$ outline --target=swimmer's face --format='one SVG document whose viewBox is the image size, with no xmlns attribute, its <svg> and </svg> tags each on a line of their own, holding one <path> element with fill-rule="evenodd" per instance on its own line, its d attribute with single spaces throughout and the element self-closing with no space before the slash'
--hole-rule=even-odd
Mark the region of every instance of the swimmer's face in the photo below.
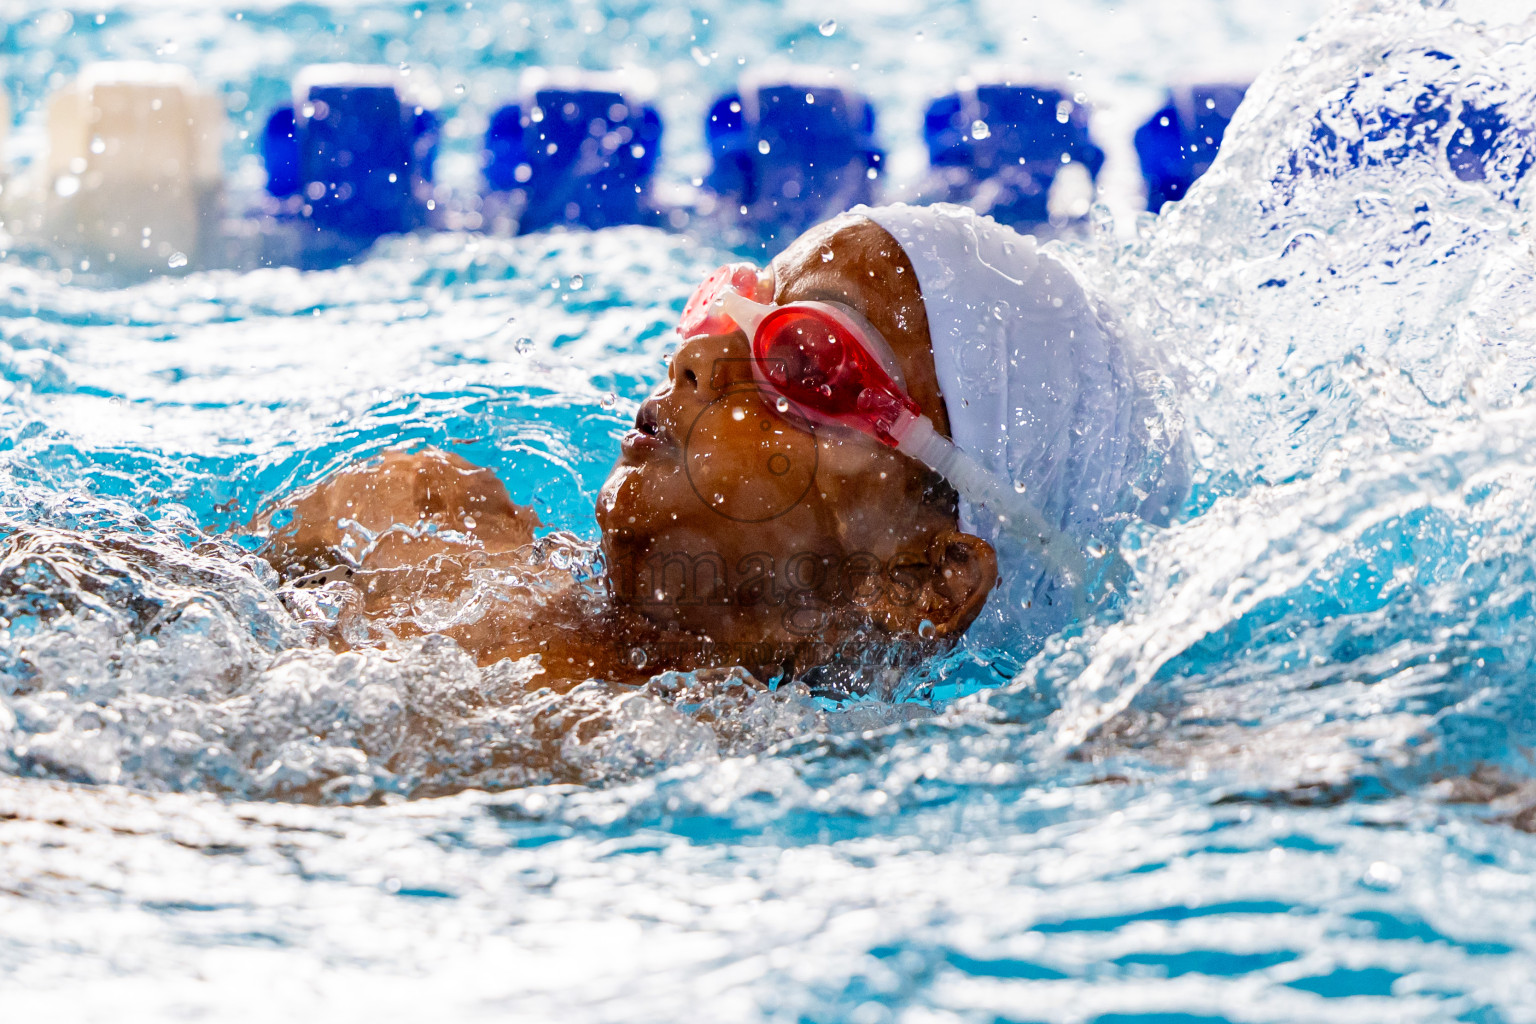
<svg viewBox="0 0 1536 1024">
<path fill-rule="evenodd" d="M 995 557 L 986 542 L 959 532 L 954 494 L 925 468 L 862 434 L 812 425 L 755 384 L 747 337 L 738 332 L 686 339 L 670 362 L 667 380 L 643 404 L 599 499 L 597 512 L 615 598 L 659 627 L 744 647 L 723 652 L 727 659 L 763 671 L 783 661 L 780 655 L 754 656 L 768 646 L 780 651 L 810 642 L 842 643 L 861 636 L 927 641 L 960 634 L 980 610 L 996 578 Z M 920 288 L 906 256 L 890 235 L 867 218 L 843 217 L 810 230 L 776 260 L 763 281 L 778 303 L 810 299 L 839 301 L 861 312 L 891 344 L 913 398 L 946 435 L 948 422 L 937 385 Z"/>
</svg>

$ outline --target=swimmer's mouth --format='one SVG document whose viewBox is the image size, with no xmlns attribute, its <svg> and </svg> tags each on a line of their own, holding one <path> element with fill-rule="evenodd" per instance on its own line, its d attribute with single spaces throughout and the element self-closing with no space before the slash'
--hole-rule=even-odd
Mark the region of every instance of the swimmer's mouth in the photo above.
<svg viewBox="0 0 1536 1024">
<path fill-rule="evenodd" d="M 674 446 L 674 442 L 661 424 L 658 408 L 653 399 L 643 402 L 637 414 L 635 427 L 624 434 L 620 444 L 625 455 L 638 458 L 656 454 Z"/>
</svg>

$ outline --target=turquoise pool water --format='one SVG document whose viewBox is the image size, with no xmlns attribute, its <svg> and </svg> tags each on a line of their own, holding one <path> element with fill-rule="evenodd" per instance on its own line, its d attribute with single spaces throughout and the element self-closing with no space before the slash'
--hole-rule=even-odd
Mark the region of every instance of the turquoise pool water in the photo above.
<svg viewBox="0 0 1536 1024">
<path fill-rule="evenodd" d="M 1532 785 L 1536 484 L 1536 249 L 1529 136 L 1512 132 L 1465 181 L 1445 156 L 1467 103 L 1536 126 L 1536 13 L 1523 4 L 1364 2 L 1321 9 L 1261 10 L 1207 1 L 1049 6 L 911 1 L 842 7 L 829 37 L 824 6 L 576 4 L 557 12 L 508 5 L 202 4 L 73 8 L 22 2 L 0 49 L 27 147 L 47 77 L 106 54 L 182 59 L 258 120 L 297 64 L 340 57 L 436 67 L 450 113 L 469 119 L 511 83 L 515 61 L 646 64 L 660 76 L 675 182 L 704 170 L 690 126 L 740 69 L 779 54 L 861 65 L 861 82 L 881 105 L 898 185 L 915 165 L 903 133 L 934 84 L 982 60 L 1034 60 L 1044 74 L 1077 76 L 1111 124 L 1134 125 L 1169 76 L 1222 63 L 1266 67 L 1212 171 L 1186 202 L 1156 219 L 1135 217 L 1124 150 L 1076 256 L 1168 363 L 1169 394 L 1189 423 L 1200 474 L 1180 522 L 1124 538 L 1137 583 L 1125 600 L 1022 662 L 1021 651 L 968 649 L 956 659 L 1006 676 L 979 690 L 974 668 L 940 701 L 827 703 L 788 686 L 771 695 L 663 676 L 641 696 L 593 682 L 562 703 L 528 691 L 529 665 L 481 668 L 434 638 L 348 656 L 313 645 L 327 602 L 284 589 L 236 533 L 265 501 L 393 444 L 434 443 L 489 465 L 550 524 L 593 539 L 591 504 L 637 402 L 661 375 L 682 301 L 722 254 L 703 240 L 639 228 L 497 239 L 452 234 L 386 241 L 363 263 L 331 272 L 217 273 L 107 288 L 23 261 L 0 264 L 0 617 L 0 992 L 15 1019 L 357 1019 L 910 1022 L 1519 1021 L 1536 1019 L 1536 855 Z M 465 173 L 470 132 L 449 143 L 444 174 Z"/>
</svg>

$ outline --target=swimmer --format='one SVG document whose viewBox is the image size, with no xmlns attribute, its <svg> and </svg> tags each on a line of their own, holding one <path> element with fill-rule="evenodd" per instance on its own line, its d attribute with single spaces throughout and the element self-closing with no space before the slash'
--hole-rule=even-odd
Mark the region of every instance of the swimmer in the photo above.
<svg viewBox="0 0 1536 1024">
<path fill-rule="evenodd" d="M 396 452 L 342 470 L 259 517 L 268 560 L 299 587 L 341 585 L 347 597 L 331 641 L 341 647 L 388 635 L 446 632 L 482 663 L 539 654 L 547 685 L 562 690 L 589 678 L 637 681 L 664 670 L 738 665 L 761 680 L 824 671 L 834 662 L 855 673 L 899 670 L 971 633 L 1027 652 L 1074 620 L 1108 587 L 1116 532 L 1134 517 L 1165 523 L 1187 488 L 1181 442 L 1164 427 L 1145 389 L 1143 359 L 1059 257 L 1036 251 L 1034 240 L 959 206 L 858 208 L 806 232 L 764 270 L 736 264 L 712 274 L 686 308 L 666 379 L 641 406 L 596 504 L 604 572 L 584 581 L 570 571 L 584 549 L 566 534 L 536 538 L 537 514 L 514 503 L 493 473 L 443 451 Z M 846 358 L 826 364 L 828 344 Z"/>
</svg>

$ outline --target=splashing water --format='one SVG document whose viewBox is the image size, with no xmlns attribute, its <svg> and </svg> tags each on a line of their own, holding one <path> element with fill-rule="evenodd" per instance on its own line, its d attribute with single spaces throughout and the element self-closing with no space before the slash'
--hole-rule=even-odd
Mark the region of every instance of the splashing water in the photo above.
<svg viewBox="0 0 1536 1024">
<path fill-rule="evenodd" d="M 1216 164 L 1185 201 L 1126 237 L 1098 210 L 1099 231 L 1074 254 L 1168 366 L 1164 400 L 1187 424 L 1200 475 L 1180 523 L 1123 539 L 1135 580 L 1119 606 L 1054 640 L 1008 684 L 936 705 L 865 700 L 836 707 L 793 686 L 768 693 L 737 674 L 660 675 L 639 692 L 595 681 L 555 699 L 530 661 L 480 667 L 438 635 L 337 655 L 317 640 L 345 603 L 345 587 L 285 588 L 238 531 L 264 502 L 389 445 L 434 443 L 490 466 L 551 525 L 549 554 L 590 583 L 593 497 L 635 403 L 657 377 L 683 300 L 721 254 L 655 231 L 397 240 L 339 272 L 212 274 L 107 291 L 68 286 L 27 267 L 0 266 L 0 506 L 0 968 L 8 1009 L 119 1019 L 130 1000 L 146 1014 L 265 1019 L 283 1008 L 340 1015 L 607 1020 L 1529 1020 L 1536 937 L 1530 918 L 1533 819 L 1536 425 L 1529 402 L 1536 347 L 1536 15 L 1508 4 L 1377 2 L 1343 4 L 1254 85 Z M 836 34 L 821 36 L 822 8 L 712 18 L 699 46 L 728 55 L 736 37 L 884 46 L 874 64 L 972 55 L 990 5 L 945 5 L 914 49 L 910 15 L 838 11 Z M 418 49 L 389 56 L 453 70 L 445 6 L 389 14 Z M 424 624 L 477 614 L 472 603 L 416 611 Z M 163 36 L 154 16 L 113 13 L 132 32 Z M 666 12 L 605 6 L 602 17 L 640 23 Z M 667 75 L 698 72 L 681 41 Z"/>
<path fill-rule="evenodd" d="M 1295 714 L 1379 718 L 1395 706 L 1365 680 L 1386 680 L 1414 694 L 1413 729 L 1441 732 L 1431 707 L 1453 721 L 1459 701 L 1490 701 L 1512 710 L 1527 703 L 1522 606 L 1528 601 L 1532 419 L 1523 396 L 1536 368 L 1536 246 L 1529 211 L 1536 151 L 1536 22 L 1407 9 L 1385 4 L 1342 8 L 1314 34 L 1317 40 L 1257 82 L 1243 108 L 1238 138 L 1192 196 L 1128 247 L 1101 246 L 1097 276 L 1122 299 L 1155 349 L 1172 357 L 1203 473 L 1191 522 L 1145 542 L 1136 577 L 1143 587 L 1125 620 L 1082 642 L 1086 663 L 1065 682 L 1062 658 L 1040 670 L 1069 689 L 1063 737 L 1086 736 L 1109 715 L 1143 701 L 1187 703 L 1211 726 L 1211 681 L 1274 687 L 1277 673 L 1318 696 L 1296 700 Z M 1361 708 L 1330 689 L 1332 683 L 1360 690 Z M 1481 134 L 1487 121 L 1510 119 L 1497 137 Z M 1413 759 L 1436 761 L 1434 743 Z M 1491 663 L 1483 645 L 1502 648 Z"/>
</svg>

